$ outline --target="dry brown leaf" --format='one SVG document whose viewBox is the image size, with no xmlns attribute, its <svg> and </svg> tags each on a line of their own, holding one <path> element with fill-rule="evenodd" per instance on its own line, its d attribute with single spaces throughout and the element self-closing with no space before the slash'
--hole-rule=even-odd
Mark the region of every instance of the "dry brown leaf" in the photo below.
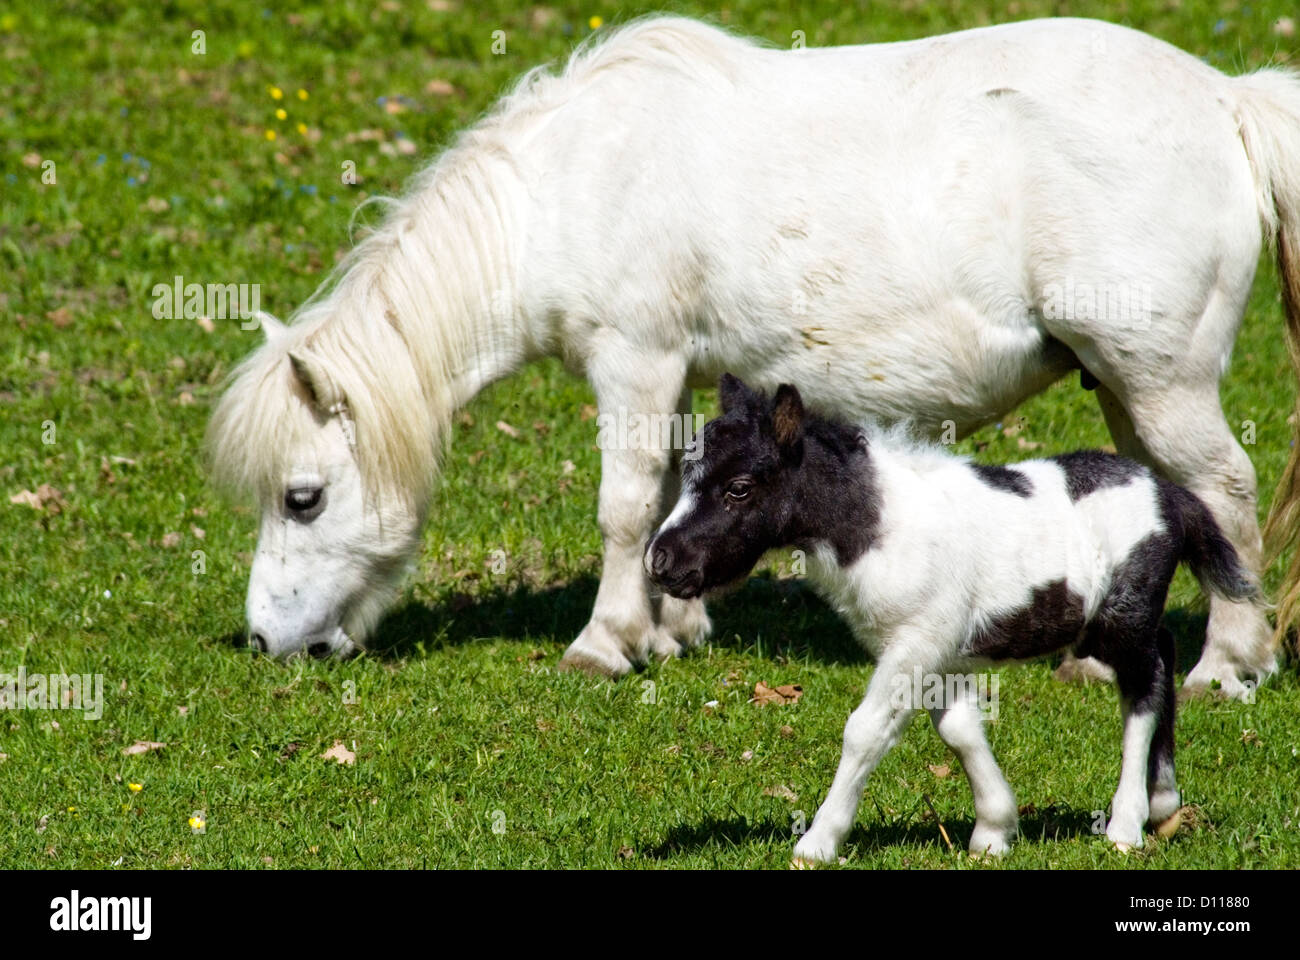
<svg viewBox="0 0 1300 960">
<path fill-rule="evenodd" d="M 927 767 L 933 775 L 938 779 L 943 779 L 949 776 L 951 771 L 950 766 L 946 764 L 936 765 L 931 764 Z"/>
<path fill-rule="evenodd" d="M 122 754 L 126 756 L 139 755 L 163 748 L 167 745 L 161 742 L 137 740 L 133 745 L 122 749 Z"/>
<path fill-rule="evenodd" d="M 424 89 L 427 94 L 445 97 L 455 95 L 457 91 L 455 86 L 448 81 L 440 79 L 435 79 L 426 84 Z"/>
<path fill-rule="evenodd" d="M 60 514 L 67 505 L 61 491 L 48 484 L 42 484 L 33 492 L 25 489 L 10 497 L 10 503 L 29 506 L 37 510 L 48 510 L 52 514 Z"/>
<path fill-rule="evenodd" d="M 164 535 L 161 540 L 161 545 L 165 548 L 173 548 L 179 545 L 182 538 L 180 532 L 169 532 Z"/>
<path fill-rule="evenodd" d="M 764 682 L 760 681 L 755 684 L 754 694 L 750 702 L 763 706 L 770 703 L 779 705 L 783 705 L 798 702 L 803 693 L 801 685 L 791 684 L 769 687 Z"/>
<path fill-rule="evenodd" d="M 791 788 L 784 784 L 778 784 L 774 786 L 765 788 L 762 794 L 783 799 L 789 802 L 797 802 L 798 796 Z"/>
<path fill-rule="evenodd" d="M 495 425 L 497 429 L 514 439 L 520 438 L 520 432 L 514 427 L 508 423 L 502 420 L 498 420 Z"/>
<path fill-rule="evenodd" d="M 342 765 L 353 765 L 355 762 L 355 753 L 347 749 L 347 748 L 341 740 L 335 740 L 333 746 L 319 756 L 323 759 L 333 759 L 338 763 Z"/>
</svg>

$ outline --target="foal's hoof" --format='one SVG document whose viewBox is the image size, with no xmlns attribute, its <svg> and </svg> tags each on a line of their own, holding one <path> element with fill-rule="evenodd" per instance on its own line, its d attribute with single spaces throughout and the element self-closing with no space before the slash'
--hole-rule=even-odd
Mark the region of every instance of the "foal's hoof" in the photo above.
<svg viewBox="0 0 1300 960">
<path fill-rule="evenodd" d="M 1054 673 L 1055 679 L 1063 682 L 1081 684 L 1090 682 L 1113 683 L 1116 676 L 1114 670 L 1110 667 L 1093 658 L 1076 659 L 1072 657 L 1065 660 Z"/>
<path fill-rule="evenodd" d="M 815 870 L 823 865 L 819 862 L 799 856 L 795 856 L 790 860 L 789 869 L 794 870 Z"/>
<path fill-rule="evenodd" d="M 1183 821 L 1183 814 L 1181 806 L 1173 814 L 1156 826 L 1155 831 L 1156 835 L 1162 839 L 1168 840 L 1176 834 Z"/>
</svg>

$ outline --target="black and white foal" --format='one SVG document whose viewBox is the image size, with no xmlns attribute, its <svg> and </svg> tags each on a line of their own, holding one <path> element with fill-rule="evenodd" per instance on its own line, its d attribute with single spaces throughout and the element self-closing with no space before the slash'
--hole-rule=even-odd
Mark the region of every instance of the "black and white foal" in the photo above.
<svg viewBox="0 0 1300 960">
<path fill-rule="evenodd" d="M 1174 768 L 1174 646 L 1161 621 L 1168 587 L 1178 564 L 1185 561 L 1208 591 L 1238 600 L 1257 597 L 1257 586 L 1199 498 L 1132 461 L 1100 452 L 1082 452 L 1003 467 L 979 465 L 887 433 L 836 423 L 806 413 L 796 388 L 783 384 L 771 401 L 726 374 L 719 392 L 724 414 L 703 427 L 699 459 L 683 461 L 680 500 L 647 546 L 644 563 L 652 578 L 672 596 L 690 598 L 744 577 L 766 550 L 791 544 L 807 551 L 809 576 L 845 618 L 878 663 L 864 700 L 847 721 L 840 764 L 830 791 L 795 851 L 796 862 L 830 862 L 853 824 L 866 779 L 920 707 L 897 693 L 919 669 L 929 678 L 966 673 L 990 663 L 1038 657 L 1065 648 L 1100 659 L 1116 671 L 1124 722 L 1121 772 L 1106 836 L 1123 849 L 1142 846 L 1144 823 L 1168 820 L 1180 808 Z M 972 684 L 943 686 L 969 692 L 928 711 L 938 733 L 959 758 L 971 783 L 976 814 L 970 852 L 1002 854 L 1018 829 L 1016 801 L 988 746 Z"/>
</svg>

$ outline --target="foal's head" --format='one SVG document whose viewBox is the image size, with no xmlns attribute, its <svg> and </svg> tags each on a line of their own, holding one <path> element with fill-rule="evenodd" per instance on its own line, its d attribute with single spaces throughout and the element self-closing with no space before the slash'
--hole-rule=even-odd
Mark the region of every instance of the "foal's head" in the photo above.
<svg viewBox="0 0 1300 960">
<path fill-rule="evenodd" d="M 878 513 L 871 492 L 871 475 L 865 438 L 859 430 L 807 415 L 797 388 L 782 384 L 770 400 L 728 373 L 723 376 L 718 391 L 724 415 L 706 424 L 696 442 L 702 445 L 698 460 L 683 459 L 681 493 L 675 508 L 648 543 L 643 562 L 650 577 L 674 597 L 691 598 L 746 576 L 766 550 L 790 544 L 831 546 L 842 564 L 857 556 L 866 547 Z"/>
</svg>

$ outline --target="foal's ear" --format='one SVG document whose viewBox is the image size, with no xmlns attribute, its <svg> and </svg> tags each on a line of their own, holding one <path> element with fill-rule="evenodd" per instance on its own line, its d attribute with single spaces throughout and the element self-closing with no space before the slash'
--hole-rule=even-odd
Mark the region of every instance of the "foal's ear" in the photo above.
<svg viewBox="0 0 1300 960">
<path fill-rule="evenodd" d="M 333 412 L 330 409 L 343 400 L 344 396 L 315 355 L 305 350 L 290 352 L 289 358 L 294 375 L 310 396 L 315 407 L 323 413 Z"/>
<path fill-rule="evenodd" d="M 773 434 L 778 446 L 787 448 L 794 446 L 802 436 L 805 413 L 801 397 L 796 387 L 789 384 L 783 384 L 778 388 L 773 402 L 772 417 Z"/>
<path fill-rule="evenodd" d="M 729 373 L 723 373 L 719 383 L 719 397 L 721 409 L 724 414 L 737 410 L 751 410 L 757 395 L 740 379 Z"/>
</svg>

